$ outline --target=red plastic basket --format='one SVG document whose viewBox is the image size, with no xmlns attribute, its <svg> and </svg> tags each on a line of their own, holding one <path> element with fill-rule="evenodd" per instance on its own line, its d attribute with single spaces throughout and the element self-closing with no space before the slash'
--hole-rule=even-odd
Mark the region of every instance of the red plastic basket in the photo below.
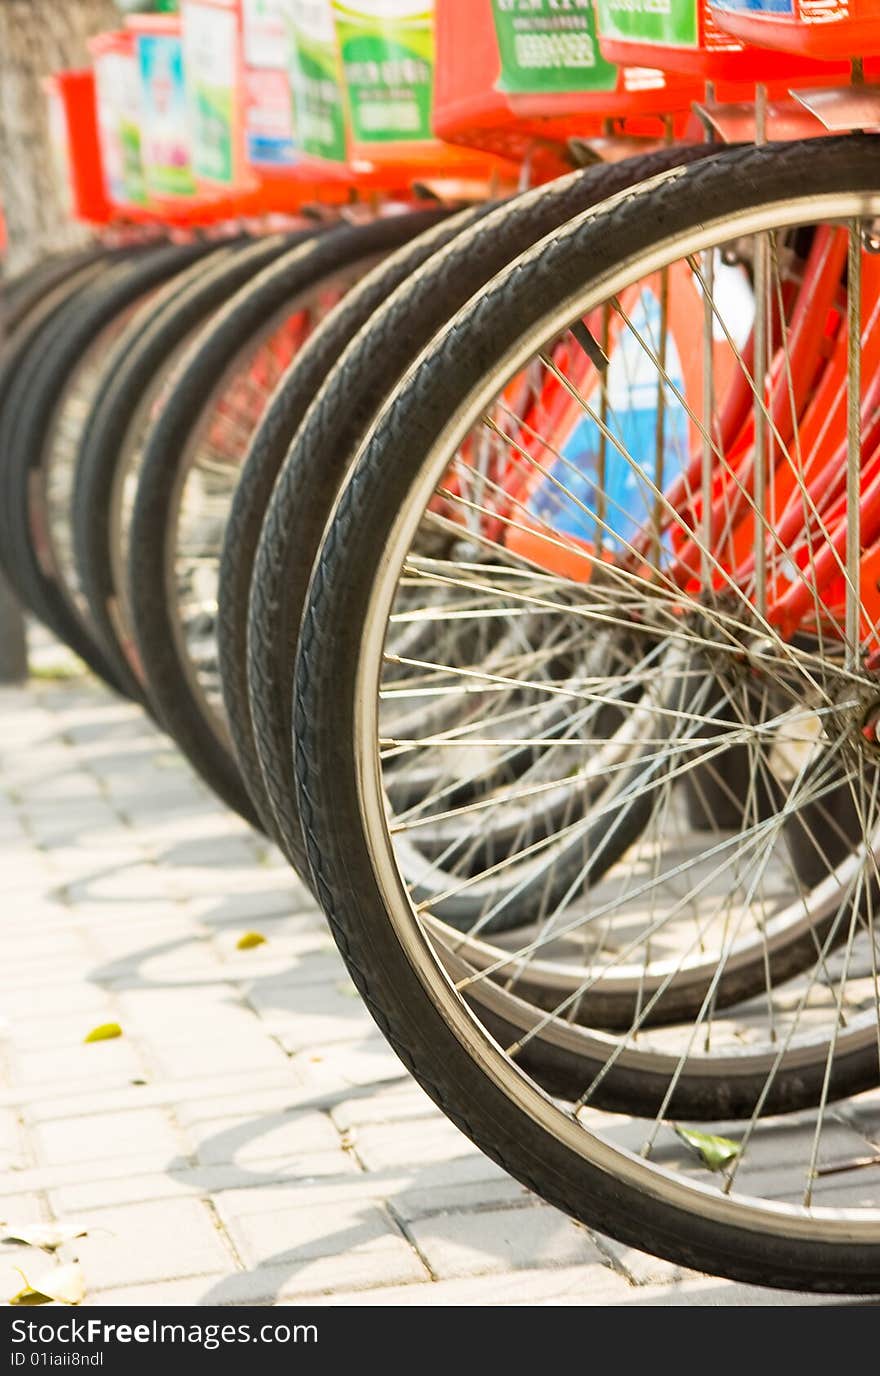
<svg viewBox="0 0 880 1376">
<path fill-rule="evenodd" d="M 112 208 L 106 194 L 98 126 L 95 80 L 92 70 L 58 72 L 46 79 L 45 86 L 50 104 L 50 125 L 52 142 L 59 178 L 66 192 L 69 211 L 75 217 L 95 224 L 106 224 L 112 217 Z"/>
<path fill-rule="evenodd" d="M 712 0 L 712 14 L 719 28 L 745 43 L 759 44 L 808 58 L 849 59 L 880 55 L 880 4 L 874 0 Z"/>
<path fill-rule="evenodd" d="M 744 47 L 742 42 L 717 24 L 708 0 L 679 0 L 664 7 L 653 5 L 646 0 L 596 0 L 596 16 L 601 50 L 609 60 L 624 63 L 646 63 L 716 81 L 779 84 L 786 87 L 799 78 L 816 79 L 845 70 L 815 57 L 828 57 L 824 52 L 809 56 L 779 52 L 767 47 Z M 751 38 L 750 42 L 760 44 L 760 38 Z"/>
<path fill-rule="evenodd" d="M 658 133 L 657 117 L 686 112 L 703 91 L 697 82 L 644 67 L 620 68 L 604 59 L 598 48 L 592 11 L 587 8 L 561 10 L 545 1 L 520 8 L 494 0 L 437 0 L 437 35 L 438 51 L 434 127 L 439 136 L 521 161 L 536 145 L 564 147 L 570 139 L 600 135 L 609 120 L 625 121 L 629 132 Z"/>
</svg>

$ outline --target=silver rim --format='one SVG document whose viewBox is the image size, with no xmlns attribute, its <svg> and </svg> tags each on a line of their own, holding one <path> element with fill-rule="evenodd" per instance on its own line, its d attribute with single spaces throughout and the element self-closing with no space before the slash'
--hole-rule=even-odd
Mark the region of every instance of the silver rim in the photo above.
<svg viewBox="0 0 880 1376">
<path fill-rule="evenodd" d="M 426 904 L 420 917 L 411 899 L 392 832 L 383 770 L 379 700 L 384 681 L 383 657 L 394 642 L 387 635 L 401 576 L 424 513 L 450 462 L 475 424 L 491 407 L 505 380 L 518 374 L 575 320 L 588 317 L 631 285 L 682 261 L 703 265 L 704 300 L 714 301 L 705 269 L 717 247 L 744 238 L 778 251 L 781 231 L 807 223 L 842 223 L 849 230 L 851 296 L 858 292 L 852 244 L 860 250 L 859 218 L 877 216 L 880 198 L 865 194 L 840 194 L 772 205 L 700 226 L 690 234 L 656 244 L 651 253 L 602 276 L 551 314 L 502 361 L 491 378 L 482 380 L 437 437 L 387 542 L 380 576 L 375 580 L 363 635 L 355 701 L 355 733 L 360 805 L 365 834 L 370 841 L 376 878 L 392 927 L 423 988 L 467 1051 L 516 1107 L 584 1160 L 642 1192 L 714 1222 L 808 1241 L 880 1243 L 880 1212 L 873 1199 L 866 1208 L 822 1203 L 830 1173 L 823 1174 L 822 1138 L 829 1121 L 827 1097 L 817 1105 L 815 1131 L 807 1135 L 806 1180 L 799 1203 L 764 1197 L 743 1185 L 750 1177 L 744 1166 L 760 1132 L 758 1116 L 738 1128 L 739 1151 L 732 1166 L 715 1178 L 700 1167 L 670 1166 L 649 1157 L 665 1127 L 656 1123 L 643 1156 L 614 1140 L 600 1115 L 579 1114 L 543 1093 L 483 1027 L 444 966 L 443 948 L 456 945 L 448 932 L 431 925 Z M 845 683 L 861 682 L 853 655 L 859 649 L 858 532 L 851 514 L 847 521 L 845 624 L 841 638 L 846 658 L 839 675 Z M 876 866 L 876 826 L 869 827 L 871 842 L 859 858 L 847 856 L 812 894 L 814 902 L 828 901 L 829 894 L 852 882 L 855 871 Z M 837 1027 L 826 1043 L 834 1049 L 851 1035 L 877 1042 L 877 976 L 862 1026 L 850 1024 L 840 1036 Z M 768 572 L 759 554 L 749 595 L 764 628 Z M 781 281 L 757 262 L 755 300 L 765 302 Z M 849 407 L 848 457 L 859 456 L 860 433 L 852 441 L 853 413 Z M 785 661 L 804 672 L 804 654 L 789 645 Z M 767 416 L 758 424 L 755 447 L 767 446 Z M 853 488 L 850 462 L 849 497 L 859 490 L 857 464 Z M 770 345 L 756 340 L 755 359 Z M 854 1177 L 860 1168 L 852 1163 L 840 1163 Z M 852 951 L 853 940 L 844 940 L 844 958 Z M 853 362 L 849 349 L 848 374 L 852 388 Z M 853 899 L 851 929 L 860 905 Z M 857 1177 L 864 1185 L 872 1168 Z M 767 499 L 756 487 L 756 503 Z"/>
</svg>

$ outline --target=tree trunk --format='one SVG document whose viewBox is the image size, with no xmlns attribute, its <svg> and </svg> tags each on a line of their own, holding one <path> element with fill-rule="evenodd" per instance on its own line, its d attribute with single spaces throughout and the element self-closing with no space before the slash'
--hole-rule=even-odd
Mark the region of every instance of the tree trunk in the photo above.
<svg viewBox="0 0 880 1376">
<path fill-rule="evenodd" d="M 72 244 L 86 236 L 82 228 L 69 224 L 53 178 L 44 78 L 55 70 L 88 66 L 87 37 L 119 24 L 119 13 L 114 0 L 0 0 L 0 199 L 6 220 L 9 248 L 7 271 L 11 274 L 22 270 L 47 253 Z"/>
</svg>

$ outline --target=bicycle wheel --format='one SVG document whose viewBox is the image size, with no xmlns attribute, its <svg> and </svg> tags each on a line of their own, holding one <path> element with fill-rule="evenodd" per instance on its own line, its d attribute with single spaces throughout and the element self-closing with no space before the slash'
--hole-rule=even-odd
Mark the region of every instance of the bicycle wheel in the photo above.
<svg viewBox="0 0 880 1376">
<path fill-rule="evenodd" d="M 64 277 L 25 312 L 0 348 L 0 485 L 5 487 L 9 448 L 14 439 L 19 409 L 26 401 L 31 370 L 38 366 L 52 336 L 52 322 L 70 301 L 96 278 L 106 264 L 101 258 L 87 263 Z M 7 577 L 14 583 L 15 571 L 9 565 L 10 538 L 5 528 L 9 508 L 5 501 L 0 504 L 0 557 Z"/>
<path fill-rule="evenodd" d="M 247 683 L 247 619 L 252 570 L 265 514 L 283 461 L 308 408 L 353 336 L 392 291 L 465 224 L 488 213 L 490 204 L 453 214 L 447 209 L 431 209 L 402 216 L 393 227 L 404 235 L 405 243 L 366 275 L 319 325 L 283 377 L 252 440 L 231 505 L 222 554 L 218 603 L 218 648 L 224 704 L 239 768 L 265 832 L 283 845 L 266 792 L 254 738 Z"/>
<path fill-rule="evenodd" d="M 118 688 L 122 688 L 77 595 L 71 531 L 74 478 L 80 438 L 91 405 L 101 388 L 103 366 L 138 305 L 169 278 L 207 250 L 195 245 L 162 245 L 104 273 L 67 307 L 57 324 L 45 356 L 37 359 L 18 413 L 14 439 L 6 456 L 6 487 L 10 516 L 11 556 L 28 604 L 99 673 Z"/>
<path fill-rule="evenodd" d="M 874 663 L 873 366 L 859 388 L 859 358 L 873 360 L 877 271 L 871 227 L 880 209 L 880 144 L 859 136 L 738 151 L 660 178 L 581 217 L 525 255 L 454 319 L 403 382 L 357 461 L 324 540 L 300 634 L 294 716 L 299 801 L 315 883 L 355 982 L 398 1054 L 456 1123 L 522 1182 L 592 1226 L 678 1262 L 743 1280 L 815 1290 L 870 1292 L 880 1287 L 880 1221 L 876 1161 L 880 1065 L 875 909 L 880 771 L 874 745 L 878 685 Z M 653 800 L 639 838 L 595 889 L 576 890 L 481 963 L 467 941 L 431 916 L 432 899 L 413 902 L 398 846 L 406 827 L 383 786 L 388 752 L 437 746 L 430 738 L 385 739 L 380 704 L 399 683 L 383 663 L 398 612 L 412 614 L 411 581 L 443 585 L 505 619 L 538 599 L 544 614 L 581 615 L 585 642 L 619 619 L 654 660 L 629 712 L 656 717 L 659 769 L 629 787 L 634 803 L 647 785 Z M 772 779 L 770 816 L 748 797 L 734 829 L 692 835 L 678 790 L 681 775 L 744 743 L 752 753 L 752 777 Z M 818 885 L 790 837 L 794 818 L 818 856 L 826 843 L 813 818 L 842 789 L 861 822 L 826 858 Z M 604 1033 L 577 1023 L 578 1006 L 600 982 L 609 990 L 625 977 L 637 980 L 629 1027 Z M 508 417 L 511 382 L 533 367 L 553 386 L 544 411 Z M 563 980 L 572 958 L 585 972 L 548 1008 L 521 992 L 542 960 Z M 500 495 L 490 503 L 468 448 L 482 431 L 496 437 Z M 519 675 L 519 738 L 540 749 L 527 726 L 556 682 Z M 721 713 L 699 700 L 706 654 L 738 685 Z M 687 1017 L 656 1028 L 651 1009 L 673 986 L 703 990 Z M 419 667 L 445 692 L 464 690 L 479 665 L 434 663 L 423 653 Z M 467 748 L 497 747 L 492 727 L 493 684 L 477 681 L 483 703 Z M 595 708 L 606 684 L 592 674 L 567 701 L 572 718 Z M 479 506 L 483 522 L 461 558 L 462 509 Z M 697 1136 L 680 1121 L 715 1102 L 713 1131 Z M 843 442 L 843 489 L 819 480 Z M 732 997 L 761 978 L 747 1002 L 715 1002 L 732 970 Z M 448 732 L 449 772 L 458 776 L 468 755 Z M 729 423 L 741 378 L 753 405 Z M 587 767 L 594 744 L 588 727 L 577 738 Z M 485 810 L 505 801 L 493 788 L 476 802 Z M 627 1108 L 635 1123 L 610 1118 L 602 1108 Z M 545 1054 L 553 1042 L 561 1057 L 553 1077 Z M 802 942 L 796 973 L 785 953 Z"/>
<path fill-rule="evenodd" d="M 285 251 L 289 236 L 277 234 L 255 242 L 244 239 L 217 247 L 208 259 L 198 261 L 138 313 L 106 363 L 106 385 L 92 410 L 83 434 L 75 479 L 73 531 L 78 580 L 92 620 L 121 677 L 125 677 L 132 695 L 147 700 L 147 688 L 136 648 L 126 581 L 129 530 L 138 478 L 149 432 L 172 386 L 174 375 L 197 331 L 244 284 Z"/>
<path fill-rule="evenodd" d="M 101 244 L 95 243 L 81 249 L 53 254 L 37 263 L 27 270 L 0 284 L 0 332 L 8 337 L 48 294 L 79 270 L 97 263 L 110 252 Z"/>
<path fill-rule="evenodd" d="M 254 567 L 247 649 L 250 706 L 247 717 L 239 710 L 246 736 L 240 754 L 256 750 L 261 776 L 252 789 L 264 812 L 269 811 L 287 857 L 302 876 L 309 873 L 296 806 L 289 733 L 294 655 L 302 607 L 315 554 L 348 464 L 382 403 L 417 354 L 452 314 L 518 253 L 589 205 L 660 170 L 705 156 L 707 148 L 672 148 L 575 174 L 508 202 L 470 225 L 448 227 L 432 236 L 430 257 L 416 273 L 409 270 L 396 289 L 377 279 L 379 302 L 314 399 L 291 445 L 271 499 Z M 233 642 L 239 656 L 243 643 L 241 631 Z"/>
<path fill-rule="evenodd" d="M 129 588 L 138 651 L 150 691 L 164 722 L 192 763 L 222 799 L 253 823 L 259 822 L 237 768 L 220 692 L 217 653 L 217 588 L 222 542 L 231 501 L 248 446 L 277 382 L 316 324 L 381 255 L 407 234 L 403 216 L 358 227 L 342 226 L 307 237 L 242 290 L 198 338 L 151 433 L 138 486 L 130 533 Z"/>
</svg>

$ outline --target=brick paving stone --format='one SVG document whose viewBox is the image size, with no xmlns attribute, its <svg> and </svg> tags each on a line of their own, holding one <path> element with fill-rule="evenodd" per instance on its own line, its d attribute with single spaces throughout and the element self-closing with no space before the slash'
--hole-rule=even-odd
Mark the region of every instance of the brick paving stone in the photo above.
<svg viewBox="0 0 880 1376">
<path fill-rule="evenodd" d="M 197 1306 L 203 1303 L 205 1295 L 223 1281 L 223 1273 L 218 1273 L 212 1276 L 200 1276 L 179 1280 L 163 1281 L 102 1289 L 86 1296 L 84 1307 L 158 1307 Z M 175 1317 L 171 1314 L 163 1322 L 173 1323 Z"/>
<path fill-rule="evenodd" d="M 346 1098 L 332 1109 L 333 1120 L 341 1131 L 356 1129 L 367 1125 L 401 1123 L 411 1119 L 433 1117 L 436 1113 L 436 1107 L 425 1092 L 414 1082 L 408 1078 L 374 1093 L 364 1093 L 357 1097 Z"/>
<path fill-rule="evenodd" d="M 317 1113 L 225 1118 L 203 1122 L 187 1130 L 187 1136 L 193 1147 L 193 1153 L 201 1163 L 210 1165 L 231 1162 L 244 1165 L 269 1159 L 286 1160 L 298 1174 L 312 1174 L 317 1160 L 327 1158 L 319 1173 L 341 1173 L 353 1168 L 350 1153 L 343 1150 L 342 1141 L 328 1118 Z"/>
<path fill-rule="evenodd" d="M 200 1200 L 182 1199 L 144 1202 L 77 1213 L 77 1221 L 88 1225 L 88 1234 L 74 1245 L 90 1290 L 224 1272 L 233 1266 L 231 1252 L 210 1208 Z"/>
<path fill-rule="evenodd" d="M 246 1191 L 241 1194 L 241 1211 L 220 1208 L 237 1249 L 248 1266 L 270 1265 L 295 1267 L 320 1257 L 336 1257 L 371 1250 L 381 1250 L 385 1244 L 393 1243 L 391 1250 L 399 1250 L 405 1239 L 384 1208 L 369 1201 L 340 1199 L 336 1204 L 325 1203 L 319 1207 L 299 1206 L 249 1212 Z"/>
<path fill-rule="evenodd" d="M 608 1264 L 588 1233 L 555 1210 L 542 1204 L 523 1208 L 464 1212 L 437 1215 L 411 1221 L 407 1230 L 435 1276 L 444 1279 L 495 1271 L 503 1272 L 540 1265 L 554 1266 L 578 1263 L 585 1265 Z"/>
<path fill-rule="evenodd" d="M 527 1269 L 517 1272 L 487 1275 L 435 1282 L 427 1290 L 413 1286 L 398 1286 L 353 1292 L 340 1289 L 328 1296 L 314 1298 L 312 1302 L 320 1306 L 365 1306 L 402 1307 L 427 1305 L 436 1306 L 520 1306 L 574 1304 L 581 1306 L 604 1306 L 629 1303 L 636 1293 L 624 1278 L 606 1266 L 589 1264 L 579 1266 L 548 1269 Z"/>
<path fill-rule="evenodd" d="M 87 1045 L 83 1044 L 16 1054 L 14 1058 L 16 1073 L 21 1082 L 31 1088 L 42 1085 L 47 1092 L 65 1089 L 69 1091 L 72 1085 L 79 1083 L 94 1088 L 124 1085 L 144 1074 L 145 1063 L 132 1043 L 124 1038 Z M 94 1024 L 83 1027 L 84 1036 Z"/>
<path fill-rule="evenodd" d="M 304 1074 L 315 1087 L 339 1089 L 398 1082 L 405 1074 L 401 1063 L 378 1033 L 372 1034 L 358 1041 L 311 1048 L 294 1058 L 302 1065 Z"/>
<path fill-rule="evenodd" d="M 338 1288 L 367 1292 L 373 1287 L 405 1284 L 420 1293 L 422 1305 L 430 1302 L 429 1276 L 411 1247 L 403 1239 L 384 1237 L 351 1250 L 330 1256 L 321 1256 L 281 1266 L 265 1266 L 246 1273 L 229 1277 L 214 1288 L 206 1298 L 212 1303 L 274 1303 L 285 1298 L 309 1300 L 318 1295 L 332 1293 Z"/>
<path fill-rule="evenodd" d="M 47 1202 L 41 1194 L 21 1192 L 0 1196 L 0 1228 L 5 1232 L 9 1225 L 20 1225 L 33 1222 L 47 1221 L 48 1215 Z"/>
<path fill-rule="evenodd" d="M 393 1167 L 412 1160 L 422 1163 L 478 1154 L 478 1149 L 450 1122 L 435 1109 L 430 1117 L 400 1123 L 366 1124 L 352 1130 L 352 1139 L 359 1158 L 368 1170 Z"/>
<path fill-rule="evenodd" d="M 445 1183 L 425 1184 L 402 1188 L 389 1198 L 389 1204 L 395 1216 L 404 1223 L 429 1217 L 438 1213 L 461 1212 L 474 1212 L 488 1206 L 520 1205 L 530 1201 L 526 1189 L 501 1170 L 490 1176 L 488 1171 L 480 1171 L 477 1179 L 449 1180 Z M 491 1168 L 493 1163 L 487 1161 L 486 1165 Z M 454 1173 L 448 1169 L 447 1176 Z"/>
<path fill-rule="evenodd" d="M 116 1160 L 128 1154 L 140 1155 L 147 1152 L 172 1157 L 181 1150 L 182 1138 L 164 1113 L 157 1109 L 143 1109 L 129 1112 L 91 1115 L 54 1121 L 36 1126 L 33 1134 L 39 1160 L 48 1166 L 82 1162 L 100 1162 L 106 1159 Z"/>
</svg>

